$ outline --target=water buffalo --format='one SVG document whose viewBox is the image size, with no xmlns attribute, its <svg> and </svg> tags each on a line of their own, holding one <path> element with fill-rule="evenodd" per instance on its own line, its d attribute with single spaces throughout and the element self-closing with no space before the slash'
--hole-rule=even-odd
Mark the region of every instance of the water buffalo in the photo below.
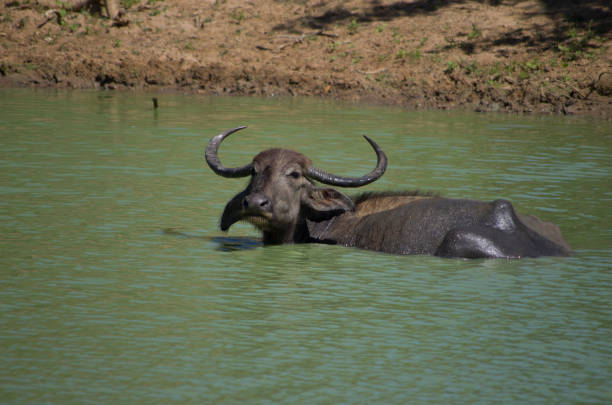
<svg viewBox="0 0 612 405">
<path fill-rule="evenodd" d="M 486 202 L 464 199 L 443 198 L 436 195 L 411 192 L 395 192 L 367 193 L 351 198 L 333 188 L 316 186 L 313 180 L 326 184 L 343 187 L 359 187 L 373 182 L 382 176 L 386 169 L 387 156 L 375 142 L 363 135 L 377 154 L 377 165 L 370 173 L 358 178 L 336 176 L 314 167 L 310 159 L 295 151 L 284 149 L 268 149 L 256 155 L 251 162 L 241 167 L 229 168 L 222 165 L 218 157 L 218 147 L 227 136 L 246 127 L 238 127 L 222 133 L 212 138 L 206 148 L 205 155 L 208 165 L 218 175 L 231 178 L 250 177 L 249 185 L 228 202 L 221 217 L 220 227 L 224 232 L 237 221 L 246 220 L 262 231 L 264 244 L 303 243 L 327 243 L 397 254 L 428 254 L 446 257 L 479 258 L 511 258 L 567 255 L 572 251 L 555 224 L 542 221 L 534 216 L 517 214 L 510 202 L 503 200 Z"/>
</svg>

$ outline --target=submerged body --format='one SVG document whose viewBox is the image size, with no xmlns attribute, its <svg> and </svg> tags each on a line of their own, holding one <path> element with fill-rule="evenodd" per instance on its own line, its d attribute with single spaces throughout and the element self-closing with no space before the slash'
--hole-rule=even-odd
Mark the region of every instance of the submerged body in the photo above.
<svg viewBox="0 0 612 405">
<path fill-rule="evenodd" d="M 228 202 L 221 218 L 221 229 L 225 231 L 234 223 L 241 220 L 249 221 L 262 231 L 264 244 L 300 243 L 327 243 L 397 254 L 427 254 L 445 257 L 480 258 L 509 258 L 568 255 L 572 251 L 556 226 L 529 215 L 518 215 L 509 201 L 501 200 L 486 202 L 463 199 L 453 199 L 407 192 L 367 193 L 353 199 L 333 188 L 316 186 L 312 180 L 343 187 L 359 187 L 381 178 L 386 168 L 387 159 L 383 151 L 370 139 L 365 137 L 377 154 L 377 165 L 372 172 L 357 178 L 337 176 L 315 168 L 307 157 L 297 152 L 284 149 L 268 149 L 256 155 L 251 163 L 238 168 L 226 168 L 219 162 L 217 150 L 224 138 L 243 127 L 239 127 L 215 136 L 206 147 L 206 159 L 212 170 L 224 177 L 251 177 L 247 187 Z"/>
<path fill-rule="evenodd" d="M 448 257 L 480 258 L 489 257 L 511 258 L 559 255 L 567 255 L 572 251 L 556 225 L 542 221 L 533 216 L 516 214 L 510 202 L 503 200 L 490 202 L 415 195 L 411 193 L 381 193 L 367 195 L 356 198 L 355 210 L 321 222 L 308 222 L 309 235 L 315 241 L 405 255 L 426 254 Z"/>
</svg>

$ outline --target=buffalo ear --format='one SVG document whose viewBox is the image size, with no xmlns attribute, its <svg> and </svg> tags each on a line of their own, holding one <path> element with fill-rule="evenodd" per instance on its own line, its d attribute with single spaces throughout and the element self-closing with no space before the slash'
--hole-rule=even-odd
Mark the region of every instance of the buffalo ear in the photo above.
<svg viewBox="0 0 612 405">
<path fill-rule="evenodd" d="M 331 188 L 313 188 L 304 199 L 302 203 L 307 219 L 316 222 L 327 220 L 335 216 L 342 214 L 347 211 L 354 211 L 354 204 L 352 200 L 341 192 Z"/>
<path fill-rule="evenodd" d="M 242 208 L 243 200 L 247 192 L 242 191 L 231 199 L 226 205 L 221 218 L 220 227 L 222 231 L 226 231 L 236 222 L 242 219 Z"/>
</svg>

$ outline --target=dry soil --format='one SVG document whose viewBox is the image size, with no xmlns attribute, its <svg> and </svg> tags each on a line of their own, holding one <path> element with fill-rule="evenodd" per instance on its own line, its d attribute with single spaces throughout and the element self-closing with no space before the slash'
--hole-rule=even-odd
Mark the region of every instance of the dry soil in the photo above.
<svg viewBox="0 0 612 405">
<path fill-rule="evenodd" d="M 397 105 L 410 108 L 465 109 L 484 111 L 583 114 L 612 117 L 612 7 L 609 1 L 571 0 L 384 0 L 372 1 L 276 0 L 122 0 L 125 14 L 117 20 L 106 19 L 103 8 L 95 6 L 77 11 L 64 9 L 67 2 L 48 0 L 5 0 L 0 7 L 0 87 L 22 86 L 72 88 L 175 90 L 220 95 L 304 95 Z"/>
</svg>

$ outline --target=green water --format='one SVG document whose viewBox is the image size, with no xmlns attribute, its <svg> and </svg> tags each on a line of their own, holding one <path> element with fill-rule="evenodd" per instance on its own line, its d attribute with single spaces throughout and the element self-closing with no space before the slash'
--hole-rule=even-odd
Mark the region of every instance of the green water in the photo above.
<svg viewBox="0 0 612 405">
<path fill-rule="evenodd" d="M 297 99 L 214 98 L 161 94 L 159 110 L 152 110 L 151 95 L 134 93 L 0 90 L 1 249 L 0 272 L 0 404 L 218 403 L 387 403 L 609 403 L 612 397 L 612 124 L 587 118 L 540 117 L 409 111 Z M 572 257 L 513 260 L 446 260 L 427 256 L 403 257 L 322 245 L 260 247 L 257 233 L 242 223 L 224 235 L 217 226 L 224 205 L 246 182 L 214 176 L 203 161 L 203 148 L 211 136 L 238 125 L 250 126 L 225 141 L 219 154 L 227 166 L 246 164 L 256 152 L 271 146 L 289 147 L 308 155 L 318 167 L 343 175 L 361 175 L 375 165 L 375 156 L 360 134 L 368 134 L 389 154 L 388 173 L 366 190 L 415 189 L 438 191 L 447 196 L 483 199 L 508 198 L 519 209 L 557 223 L 576 252 Z"/>
</svg>

